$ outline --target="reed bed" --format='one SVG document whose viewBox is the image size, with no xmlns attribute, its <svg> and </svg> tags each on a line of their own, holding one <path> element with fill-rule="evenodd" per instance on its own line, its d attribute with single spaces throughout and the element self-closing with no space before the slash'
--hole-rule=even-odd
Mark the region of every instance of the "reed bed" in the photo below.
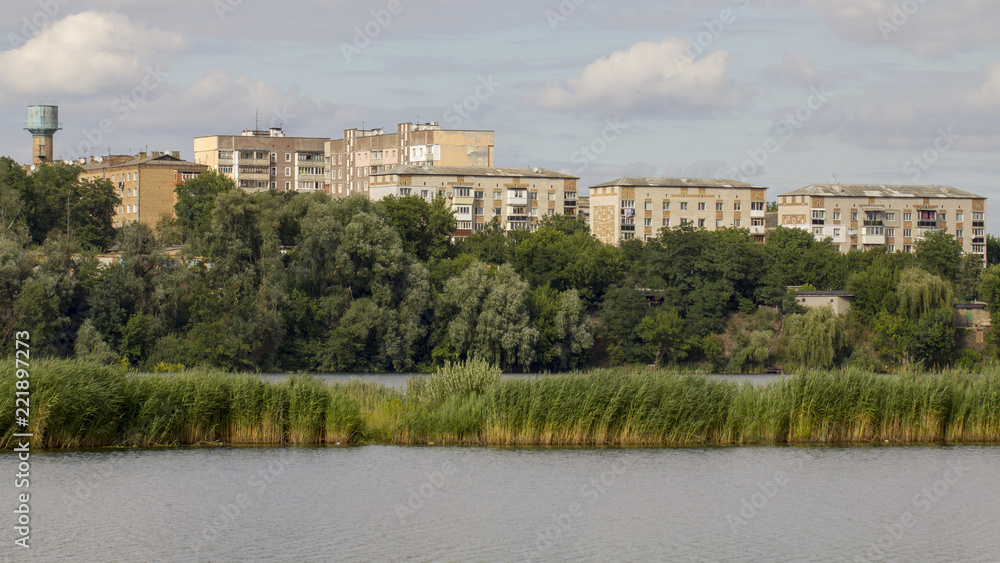
<svg viewBox="0 0 1000 563">
<path fill-rule="evenodd" d="M 29 428 L 15 427 L 13 362 L 0 363 L 0 384 L 11 391 L 0 394 L 0 446 L 11 447 L 14 432 L 32 432 L 34 447 L 51 448 L 160 446 L 203 444 L 363 444 L 574 445 L 661 446 L 805 443 L 1000 443 L 1000 372 L 881 375 L 851 369 L 828 372 L 810 371 L 762 385 L 667 372 L 608 370 L 524 379 L 501 379 L 499 370 L 478 360 L 446 367 L 431 377 L 411 379 L 404 392 L 361 380 L 328 385 L 310 376 L 293 376 L 278 384 L 261 381 L 258 377 L 211 371 L 191 371 L 174 374 L 136 375 L 119 368 L 80 361 L 34 361 L 31 371 L 31 414 Z"/>
</svg>

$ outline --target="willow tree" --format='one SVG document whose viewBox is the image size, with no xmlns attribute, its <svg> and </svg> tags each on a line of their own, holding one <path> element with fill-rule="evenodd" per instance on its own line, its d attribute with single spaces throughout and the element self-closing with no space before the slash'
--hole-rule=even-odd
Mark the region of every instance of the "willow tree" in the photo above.
<svg viewBox="0 0 1000 563">
<path fill-rule="evenodd" d="M 832 367 L 837 357 L 846 346 L 845 325 L 843 318 L 834 314 L 830 307 L 822 307 L 809 310 L 803 314 L 793 314 L 786 319 L 785 328 L 788 338 L 787 352 L 790 358 L 802 367 L 823 368 Z"/>
<path fill-rule="evenodd" d="M 953 295 L 951 284 L 939 277 L 919 268 L 911 268 L 902 272 L 897 290 L 899 302 L 899 312 L 915 320 L 930 311 L 951 306 Z"/>
</svg>

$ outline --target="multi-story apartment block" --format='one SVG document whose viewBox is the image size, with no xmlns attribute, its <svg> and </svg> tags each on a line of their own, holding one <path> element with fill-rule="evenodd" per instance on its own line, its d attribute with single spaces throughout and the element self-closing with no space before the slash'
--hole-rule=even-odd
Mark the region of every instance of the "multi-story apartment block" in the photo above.
<svg viewBox="0 0 1000 563">
<path fill-rule="evenodd" d="M 765 218 L 767 208 L 765 187 L 727 179 L 661 178 L 624 177 L 590 187 L 590 220 L 592 232 L 597 239 L 607 244 L 616 244 L 621 240 L 637 238 L 648 240 L 656 236 L 660 229 L 687 226 L 712 230 L 733 227 L 747 229 L 757 242 L 763 242 L 766 234 Z"/>
<path fill-rule="evenodd" d="M 253 192 L 271 190 L 280 192 L 295 191 L 308 192 L 325 189 L 325 183 L 327 170 L 324 148 L 328 138 L 298 137 L 286 137 L 281 128 L 272 128 L 266 131 L 246 130 L 240 135 L 195 137 L 194 142 L 195 161 L 232 178 L 240 188 Z"/>
<path fill-rule="evenodd" d="M 332 140 L 325 142 L 325 153 L 329 164 L 326 182 L 328 190 L 335 198 L 357 193 L 369 194 L 375 175 L 406 165 L 442 166 L 493 167 L 494 135 L 493 131 L 453 130 L 441 129 L 436 122 L 423 124 L 407 123 L 398 124 L 396 133 L 387 133 L 382 129 L 345 129 L 343 139 Z"/>
<path fill-rule="evenodd" d="M 463 237 L 482 229 L 485 224 L 497 219 L 505 230 L 535 229 L 541 217 L 559 214 L 576 216 L 579 178 L 540 168 L 507 168 L 407 165 L 373 175 L 369 193 L 372 200 L 379 200 L 390 195 L 398 197 L 414 195 L 430 200 L 441 196 L 451 208 L 457 221 L 456 237 Z"/>
<path fill-rule="evenodd" d="M 170 154 L 154 152 L 134 155 L 115 155 L 92 157 L 88 162 L 80 163 L 84 170 L 80 175 L 81 180 L 107 179 L 112 183 L 122 201 L 113 219 L 113 226 L 117 228 L 139 221 L 153 228 L 162 217 L 173 217 L 176 200 L 174 187 L 208 170 L 207 166 L 182 160 L 177 151 Z"/>
<path fill-rule="evenodd" d="M 953 235 L 962 245 L 964 252 L 986 256 L 985 197 L 946 186 L 844 185 L 815 184 L 781 195 L 779 201 L 779 222 L 781 226 L 808 230 L 819 240 L 829 238 L 843 252 L 883 247 L 891 251 L 911 251 L 915 242 L 930 231 L 943 230 Z"/>
</svg>

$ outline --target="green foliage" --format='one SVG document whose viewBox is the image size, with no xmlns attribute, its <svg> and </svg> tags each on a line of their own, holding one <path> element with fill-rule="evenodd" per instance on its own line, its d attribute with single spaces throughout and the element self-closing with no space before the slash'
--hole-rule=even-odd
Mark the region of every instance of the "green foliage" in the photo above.
<svg viewBox="0 0 1000 563">
<path fill-rule="evenodd" d="M 902 272 L 897 290 L 900 314 L 906 315 L 912 319 L 917 319 L 932 310 L 951 306 L 953 301 L 951 285 L 939 277 L 918 268 L 912 268 Z"/>
<path fill-rule="evenodd" d="M 235 182 L 226 175 L 213 171 L 208 171 L 175 187 L 176 201 L 174 207 L 177 224 L 181 229 L 185 240 L 192 235 L 200 235 L 206 233 L 210 227 L 216 198 L 221 194 L 236 190 Z"/>
<path fill-rule="evenodd" d="M 785 330 L 788 335 L 787 353 L 796 364 L 805 368 L 829 368 L 833 366 L 837 358 L 846 346 L 845 325 L 843 318 L 837 315 L 829 307 L 820 307 L 809 310 L 806 314 L 795 314 L 788 316 L 785 322 Z"/>
<path fill-rule="evenodd" d="M 432 258 L 443 258 L 451 251 L 451 239 L 456 228 L 456 221 L 452 212 L 443 198 L 439 197 L 428 203 L 424 198 L 414 195 L 399 197 L 389 196 L 378 202 L 386 216 L 386 220 L 400 235 L 404 250 L 424 263 Z"/>
<path fill-rule="evenodd" d="M 1000 265 L 991 265 L 983 271 L 980 280 L 978 293 L 981 299 L 986 302 L 992 315 L 1000 314 Z"/>
<path fill-rule="evenodd" d="M 952 235 L 943 230 L 929 232 L 917 240 L 914 246 L 914 254 L 917 266 L 946 280 L 954 280 L 961 269 L 962 246 Z"/>
<path fill-rule="evenodd" d="M 766 330 L 762 331 L 754 331 L 748 335 L 740 334 L 738 339 L 737 346 L 734 350 L 730 360 L 729 371 L 733 373 L 748 373 L 754 371 L 760 371 L 766 364 L 770 355 L 770 344 L 774 335 L 773 331 Z"/>
<path fill-rule="evenodd" d="M 499 367 L 479 358 L 474 358 L 457 363 L 447 363 L 428 379 L 425 384 L 414 384 L 407 393 L 408 397 L 412 395 L 413 399 L 425 408 L 433 409 L 450 397 L 464 397 L 475 394 L 481 395 L 485 393 L 500 381 L 501 371 Z"/>
<path fill-rule="evenodd" d="M 95 328 L 92 319 L 87 319 L 80 327 L 77 333 L 74 349 L 75 357 L 80 360 L 89 361 L 102 364 L 111 365 L 116 363 L 120 356 L 114 352 L 108 344 L 104 341 L 99 331 Z"/>
<path fill-rule="evenodd" d="M 685 331 L 684 321 L 677 312 L 671 309 L 661 308 L 657 313 L 648 315 L 641 320 L 637 328 L 637 333 L 642 340 L 655 351 L 655 357 L 654 364 L 658 370 L 661 365 L 661 361 L 665 353 L 668 358 L 676 360 L 679 351 L 685 341 Z"/>
</svg>

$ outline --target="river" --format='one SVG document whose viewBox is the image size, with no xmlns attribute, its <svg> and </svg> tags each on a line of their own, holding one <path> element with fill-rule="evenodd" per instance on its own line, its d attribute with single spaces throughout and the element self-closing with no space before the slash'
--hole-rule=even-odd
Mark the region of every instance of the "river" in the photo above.
<svg viewBox="0 0 1000 563">
<path fill-rule="evenodd" d="M 31 453 L 31 550 L 13 547 L 15 495 L 13 453 L 6 456 L 9 474 L 1 501 L 8 539 L 0 553 L 11 561 L 441 561 L 1000 561 L 1000 447 L 771 447 L 652 449 L 541 449 L 366 446 L 362 447 L 198 448 L 41 452 Z"/>
</svg>

